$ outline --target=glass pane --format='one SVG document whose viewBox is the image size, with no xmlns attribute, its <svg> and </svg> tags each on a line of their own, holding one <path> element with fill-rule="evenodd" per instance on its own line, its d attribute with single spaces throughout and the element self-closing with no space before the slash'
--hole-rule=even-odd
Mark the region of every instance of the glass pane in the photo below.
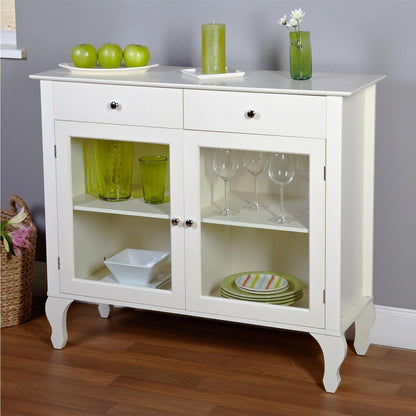
<svg viewBox="0 0 416 416">
<path fill-rule="evenodd" d="M 169 146 L 157 144 L 91 139 L 71 138 L 72 196 L 73 202 L 74 262 L 75 278 L 99 281 L 103 283 L 116 283 L 139 287 L 170 289 L 171 266 L 170 261 L 171 242 L 169 221 L 170 211 Z M 149 196 L 152 192 L 158 195 L 158 200 L 145 201 L 145 195 Z M 139 159 L 144 157 L 151 166 L 139 167 Z M 147 183 L 149 179 L 154 182 Z"/>
<path fill-rule="evenodd" d="M 256 152 L 209 148 L 202 148 L 200 153 L 201 163 L 201 197 L 202 295 L 209 296 L 216 296 L 253 302 L 261 302 L 309 308 L 307 292 L 309 279 L 309 155 Z"/>
</svg>

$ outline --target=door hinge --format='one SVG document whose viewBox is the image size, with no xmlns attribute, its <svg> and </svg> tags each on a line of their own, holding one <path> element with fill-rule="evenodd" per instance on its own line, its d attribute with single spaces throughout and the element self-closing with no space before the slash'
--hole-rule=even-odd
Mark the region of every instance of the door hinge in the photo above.
<svg viewBox="0 0 416 416">
<path fill-rule="evenodd" d="M 58 146 L 54 145 L 54 157 L 57 158 L 57 147 Z"/>
<path fill-rule="evenodd" d="M 61 262 L 60 257 L 57 257 L 57 262 L 58 270 L 60 270 L 61 266 Z"/>
<path fill-rule="evenodd" d="M 323 178 L 325 182 L 326 180 L 326 166 L 324 166 Z"/>
<path fill-rule="evenodd" d="M 323 304 L 326 304 L 326 292 L 324 288 L 323 293 Z"/>
</svg>

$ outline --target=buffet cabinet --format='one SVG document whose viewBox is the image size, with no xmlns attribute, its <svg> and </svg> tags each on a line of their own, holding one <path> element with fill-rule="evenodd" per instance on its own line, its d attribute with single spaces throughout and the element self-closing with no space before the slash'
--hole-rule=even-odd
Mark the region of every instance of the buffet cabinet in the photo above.
<svg viewBox="0 0 416 416">
<path fill-rule="evenodd" d="M 56 349 L 63 348 L 67 341 L 66 316 L 70 304 L 75 300 L 97 303 L 101 317 L 110 317 L 110 304 L 311 333 L 321 346 L 325 361 L 323 384 L 327 392 L 335 392 L 340 382 L 339 370 L 347 351 L 345 331 L 355 322 L 355 350 L 364 356 L 369 345 L 369 332 L 374 320 L 372 285 L 374 126 L 376 84 L 383 76 L 317 74 L 309 81 L 292 81 L 286 72 L 252 71 L 237 79 L 194 80 L 173 67 L 159 67 L 145 73 L 91 73 L 57 69 L 30 76 L 40 80 L 43 142 L 48 285 L 46 313 L 52 329 L 51 342 Z M 133 142 L 132 196 L 124 201 L 103 201 L 91 190 L 88 163 L 93 142 L 108 141 Z M 114 277 L 104 265 L 104 260 L 127 248 L 170 252 L 170 261 L 155 281 L 147 285 L 126 284 Z M 145 204 L 137 158 L 151 153 L 168 157 L 164 202 L 160 204 Z M 229 277 L 260 273 L 286 276 L 288 282 L 286 293 L 269 297 L 263 292 L 235 290 L 236 279 Z M 271 180 L 271 157 L 282 154 L 291 156 L 292 178 L 284 187 Z M 231 152 L 238 168 L 226 181 L 213 169 L 216 153 Z M 253 174 L 243 160 L 252 153 L 262 153 L 266 161 L 260 172 Z M 289 222 L 272 221 L 281 212 L 280 187 Z M 254 180 L 260 209 L 247 209 L 254 198 Z M 220 212 L 226 204 L 234 212 L 229 216 Z"/>
</svg>

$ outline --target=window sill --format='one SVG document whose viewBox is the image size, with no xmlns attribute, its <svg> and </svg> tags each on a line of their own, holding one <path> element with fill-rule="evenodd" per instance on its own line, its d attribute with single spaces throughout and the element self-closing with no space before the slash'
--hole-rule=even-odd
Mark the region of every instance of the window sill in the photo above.
<svg viewBox="0 0 416 416">
<path fill-rule="evenodd" d="M 26 57 L 26 52 L 24 49 L 20 49 L 16 48 L 16 45 L 10 44 L 0 44 L 0 58 L 13 59 L 25 59 Z"/>
<path fill-rule="evenodd" d="M 2 31 L 0 34 L 1 38 L 0 47 L 0 58 L 13 59 L 26 59 L 26 52 L 24 49 L 20 49 L 16 47 L 16 32 L 8 31 Z"/>
</svg>

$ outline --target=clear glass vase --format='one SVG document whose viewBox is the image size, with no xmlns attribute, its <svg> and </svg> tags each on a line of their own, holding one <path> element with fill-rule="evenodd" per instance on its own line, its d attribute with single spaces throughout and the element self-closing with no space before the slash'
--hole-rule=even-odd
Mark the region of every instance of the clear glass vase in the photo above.
<svg viewBox="0 0 416 416">
<path fill-rule="evenodd" d="M 294 31 L 290 33 L 290 74 L 292 79 L 299 80 L 304 80 L 312 78 L 312 58 L 310 38 L 310 31 Z"/>
</svg>

